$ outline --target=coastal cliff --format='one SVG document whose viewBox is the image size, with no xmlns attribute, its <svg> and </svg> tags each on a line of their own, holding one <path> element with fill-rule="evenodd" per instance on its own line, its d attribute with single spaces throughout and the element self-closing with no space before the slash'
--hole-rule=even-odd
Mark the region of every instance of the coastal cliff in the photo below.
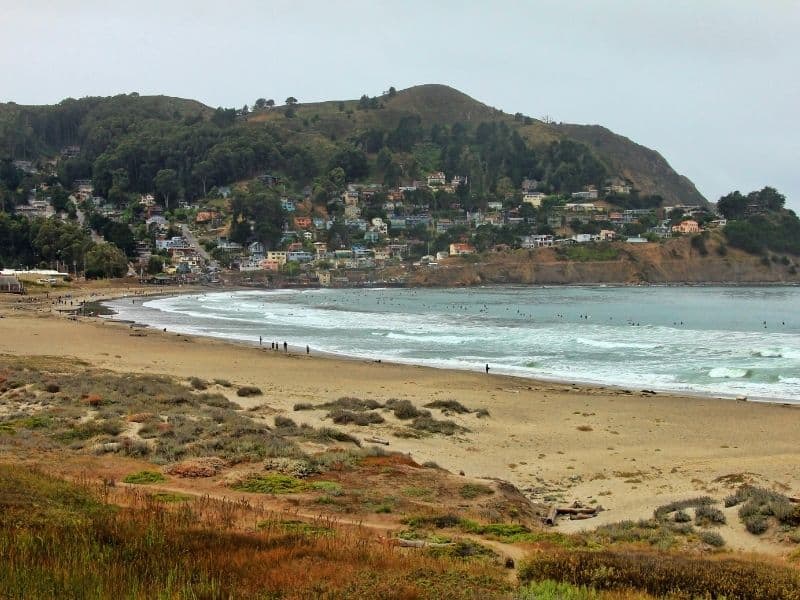
<svg viewBox="0 0 800 600">
<path fill-rule="evenodd" d="M 570 260 L 563 251 L 552 248 L 521 250 L 485 254 L 475 261 L 471 257 L 446 259 L 436 267 L 419 268 L 410 275 L 408 284 L 418 286 L 459 286 L 508 283 L 527 284 L 675 284 L 686 283 L 709 284 L 714 283 L 751 284 L 800 283 L 797 265 L 800 261 L 799 257 L 774 255 L 770 257 L 752 255 L 726 246 L 718 239 L 708 240 L 704 252 L 692 246 L 688 238 L 672 239 L 664 244 L 636 244 L 616 243 L 611 245 L 616 256 L 613 260 Z"/>
</svg>

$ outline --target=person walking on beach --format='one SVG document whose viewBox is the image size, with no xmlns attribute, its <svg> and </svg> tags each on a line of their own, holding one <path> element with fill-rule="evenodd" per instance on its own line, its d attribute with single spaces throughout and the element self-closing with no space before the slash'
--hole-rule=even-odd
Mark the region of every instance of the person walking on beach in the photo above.
<svg viewBox="0 0 800 600">
<path fill-rule="evenodd" d="M 263 345 L 262 344 L 262 336 L 259 336 L 259 346 Z"/>
<path fill-rule="evenodd" d="M 489 364 L 487 363 L 485 367 L 486 374 L 488 374 L 490 370 Z"/>
<path fill-rule="evenodd" d="M 306 349 L 306 354 L 309 355 L 310 353 L 310 348 L 307 344 Z"/>
<path fill-rule="evenodd" d="M 288 352 L 288 346 L 286 341 L 284 341 L 283 344 L 283 348 L 285 353 Z"/>
</svg>

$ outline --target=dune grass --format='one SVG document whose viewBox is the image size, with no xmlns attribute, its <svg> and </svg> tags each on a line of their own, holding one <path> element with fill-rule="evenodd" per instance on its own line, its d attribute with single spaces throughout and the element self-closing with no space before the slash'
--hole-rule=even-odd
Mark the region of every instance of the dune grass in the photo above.
<svg viewBox="0 0 800 600">
<path fill-rule="evenodd" d="M 205 599 L 252 598 L 508 598 L 512 588 L 501 566 L 481 557 L 433 557 L 426 553 L 407 553 L 360 530 L 339 528 L 332 523 L 317 524 L 264 518 L 256 531 L 237 528 L 239 519 L 254 523 L 244 504 L 205 499 L 172 503 L 157 500 L 138 490 L 125 490 L 130 496 L 125 508 L 105 503 L 90 485 L 69 483 L 30 469 L 0 465 L 0 587 L 3 597 L 33 599 L 55 598 Z"/>
</svg>

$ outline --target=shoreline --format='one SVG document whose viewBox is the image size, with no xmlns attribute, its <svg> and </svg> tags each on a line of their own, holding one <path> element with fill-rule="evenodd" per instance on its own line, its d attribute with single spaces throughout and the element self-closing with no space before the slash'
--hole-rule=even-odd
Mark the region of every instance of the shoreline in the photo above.
<svg viewBox="0 0 800 600">
<path fill-rule="evenodd" d="M 455 399 L 471 409 L 487 408 L 490 417 L 477 420 L 472 414 L 434 415 L 462 425 L 467 431 L 450 436 L 395 437 L 392 423 L 363 427 L 348 425 L 340 427 L 356 437 L 375 436 L 391 441 L 387 450 L 410 454 L 419 464 L 431 460 L 453 473 L 465 472 L 468 477 L 499 478 L 513 483 L 534 501 L 552 497 L 564 502 L 601 503 L 607 510 L 594 519 L 559 523 L 558 531 L 570 532 L 623 520 L 650 517 L 655 507 L 674 500 L 701 495 L 724 496 L 731 493 L 734 478 L 765 487 L 800 492 L 800 449 L 796 442 L 800 424 L 800 411 L 777 403 L 735 402 L 725 399 L 684 395 L 628 393 L 605 387 L 555 383 L 510 376 L 389 363 L 280 352 L 210 338 L 143 329 L 102 318 L 70 318 L 50 312 L 9 310 L 10 306 L 0 302 L 0 354 L 15 356 L 57 356 L 95 369 L 126 373 L 162 374 L 185 381 L 192 377 L 229 379 L 236 386 L 259 386 L 264 395 L 250 399 L 229 395 L 243 410 L 257 411 L 271 422 L 273 415 L 283 415 L 315 427 L 331 427 L 325 408 L 295 412 L 295 404 L 319 404 L 345 396 L 385 401 L 392 398 L 408 399 L 418 408 L 437 400 Z M 732 547 L 775 553 L 781 549 L 766 541 L 744 537 L 730 540 Z"/>
<path fill-rule="evenodd" d="M 520 374 L 502 367 L 491 366 L 493 375 L 513 378 L 542 385 L 557 384 L 578 387 L 589 387 L 621 392 L 632 395 L 642 393 L 653 395 L 703 399 L 710 398 L 733 402 L 749 402 L 800 408 L 800 401 L 783 397 L 747 395 L 739 393 L 707 392 L 691 389 L 673 389 L 645 383 L 642 387 L 577 378 L 566 379 L 551 377 Z M 380 356 L 376 358 L 355 354 L 348 354 L 312 348 L 315 356 L 335 360 L 361 361 L 390 364 L 399 366 L 418 367 L 462 373 L 484 374 L 484 369 L 432 364 L 410 360 L 406 361 Z M 295 288 L 260 288 L 235 287 L 222 290 L 193 289 L 175 293 L 166 292 L 149 296 L 148 300 L 162 299 L 210 293 L 261 292 L 300 291 Z M 604 288 L 653 287 L 723 287 L 716 285 L 673 286 L 669 284 L 631 285 L 594 284 L 578 285 L 539 285 L 508 284 L 496 286 L 469 286 L 474 288 L 497 287 L 518 287 L 548 289 L 564 287 L 600 287 Z M 226 343 L 269 350 L 266 346 L 245 339 L 187 331 L 178 327 L 170 331 L 193 337 L 216 340 Z M 97 302 L 115 314 L 101 317 L 109 320 L 159 331 L 162 327 L 134 319 L 118 319 L 119 313 L 104 304 L 127 297 L 122 295 Z M 288 344 L 290 353 L 305 354 L 305 345 Z M 729 287 L 758 287 L 738 284 Z M 381 286 L 372 289 L 388 289 Z M 764 287 L 776 287 L 770 284 Z M 462 289 L 458 288 L 440 288 L 445 289 Z"/>
</svg>

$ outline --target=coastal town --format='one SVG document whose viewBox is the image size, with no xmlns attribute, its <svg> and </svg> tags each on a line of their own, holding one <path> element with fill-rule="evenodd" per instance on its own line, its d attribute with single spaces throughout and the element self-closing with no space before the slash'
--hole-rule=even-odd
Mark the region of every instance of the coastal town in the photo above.
<svg viewBox="0 0 800 600">
<path fill-rule="evenodd" d="M 479 260 L 481 254 L 587 245 L 602 257 L 602 249 L 611 243 L 652 244 L 677 236 L 696 236 L 708 230 L 725 228 L 726 220 L 709 205 L 685 204 L 663 206 L 659 199 L 641 198 L 631 183 L 619 178 L 609 178 L 602 189 L 590 185 L 569 195 L 543 192 L 541 182 L 525 178 L 519 188 L 507 191 L 503 201 L 472 198 L 469 209 L 459 200 L 469 196 L 470 184 L 468 177 L 432 171 L 425 178 L 394 187 L 368 183 L 348 183 L 327 207 L 313 202 L 311 186 L 290 194 L 280 176 L 265 173 L 236 185 L 260 187 L 280 200 L 280 237 L 271 248 L 257 239 L 232 235 L 231 203 L 235 186 L 213 187 L 204 199 L 175 202 L 173 208 L 152 193 L 140 194 L 135 202 L 122 206 L 96 194 L 91 179 L 77 179 L 68 191 L 39 169 L 56 169 L 57 161 L 37 166 L 28 161 L 16 161 L 13 166 L 38 181 L 30 191 L 27 203 L 14 207 L 17 215 L 73 220 L 89 231 L 94 241 L 103 241 L 102 226 L 117 222 L 116 237 L 128 238 L 128 274 L 150 283 L 202 282 L 215 284 L 225 274 L 247 281 L 255 277 L 272 284 L 341 287 L 374 284 L 403 284 L 413 271 L 438 269 L 458 262 Z M 47 267 L 65 275 L 80 276 L 83 265 L 56 260 Z M 78 155 L 81 148 L 72 146 L 62 149 L 61 159 Z M 753 203 L 747 210 L 756 215 L 765 208 Z M 649 207 L 625 208 L 650 203 Z"/>
</svg>

